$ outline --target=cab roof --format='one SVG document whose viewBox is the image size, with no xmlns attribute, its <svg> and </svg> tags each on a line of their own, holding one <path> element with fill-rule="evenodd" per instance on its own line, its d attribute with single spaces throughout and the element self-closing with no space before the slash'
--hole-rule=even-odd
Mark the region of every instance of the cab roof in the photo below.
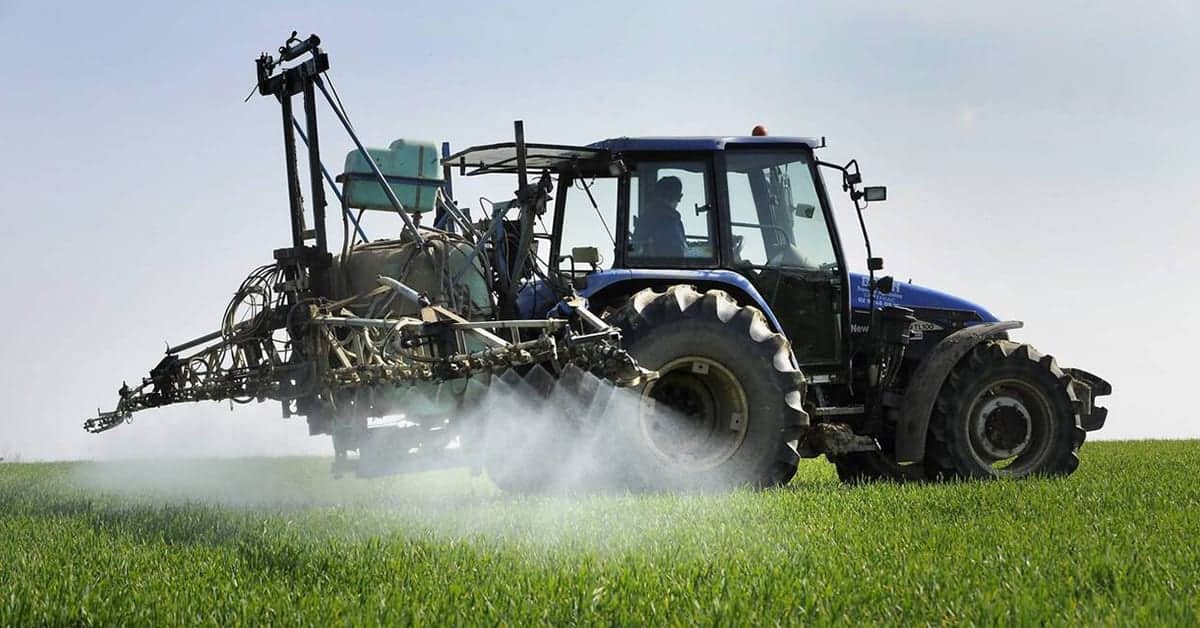
<svg viewBox="0 0 1200 628">
<path fill-rule="evenodd" d="M 622 137 L 603 140 L 589 145 L 589 148 L 601 149 L 614 153 L 644 151 L 708 151 L 723 150 L 729 145 L 806 145 L 811 148 L 817 148 L 822 145 L 817 139 L 805 137 L 765 136 L 682 136 L 678 137 Z"/>
</svg>

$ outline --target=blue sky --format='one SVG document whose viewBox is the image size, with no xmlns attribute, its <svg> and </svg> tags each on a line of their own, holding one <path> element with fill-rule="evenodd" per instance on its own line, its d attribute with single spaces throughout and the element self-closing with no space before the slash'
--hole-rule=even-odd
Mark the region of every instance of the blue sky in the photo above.
<svg viewBox="0 0 1200 628">
<path fill-rule="evenodd" d="M 188 406 L 147 413 L 135 425 L 98 438 L 83 434 L 78 423 L 98 405 L 110 405 L 121 379 L 137 380 L 158 358 L 164 344 L 212 330 L 238 281 L 288 238 L 278 110 L 265 98 L 241 102 L 253 84 L 253 57 L 278 45 L 291 29 L 321 34 L 332 61 L 332 74 L 360 133 L 375 146 L 400 136 L 446 140 L 459 147 L 508 139 L 513 119 L 524 119 L 530 140 L 579 144 L 619 135 L 742 134 L 760 122 L 779 135 L 827 136 L 826 160 L 860 159 L 868 182 L 889 185 L 890 199 L 869 212 L 873 245 L 893 274 L 980 302 L 999 315 L 1027 321 L 1018 337 L 1115 383 L 1106 437 L 1200 437 L 1200 425 L 1180 406 L 1179 393 L 1191 388 L 1192 353 L 1200 349 L 1194 275 L 1198 229 L 1196 172 L 1200 167 L 1198 8 L 1173 2 L 845 3 L 690 2 L 355 4 L 116 3 L 68 5 L 0 1 L 0 50 L 7 61 L 0 111 L 0 182 L 5 195 L 0 287 L 10 303 L 0 313 L 8 337 L 0 347 L 0 382 L 7 405 L 0 419 L 0 453 L 45 458 L 125 455 L 157 449 L 188 453 L 326 451 L 326 441 L 306 437 L 303 424 L 278 420 L 276 407 Z M 335 172 L 349 146 L 326 117 L 323 145 Z M 846 248 L 861 268 L 861 247 L 844 206 L 838 209 Z M 489 190 L 487 183 L 463 187 L 461 197 Z"/>
</svg>

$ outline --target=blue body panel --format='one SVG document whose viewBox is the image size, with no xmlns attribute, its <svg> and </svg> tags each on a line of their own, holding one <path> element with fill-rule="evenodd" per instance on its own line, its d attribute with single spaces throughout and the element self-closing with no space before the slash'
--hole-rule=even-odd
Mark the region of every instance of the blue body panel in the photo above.
<svg viewBox="0 0 1200 628">
<path fill-rule="evenodd" d="M 723 284 L 733 286 L 749 295 L 775 329 L 781 329 L 778 321 L 765 301 L 749 280 L 734 271 L 715 269 L 611 269 L 593 273 L 587 276 L 587 285 L 578 293 L 586 299 L 611 285 L 632 280 L 665 280 L 677 283 L 704 282 Z M 552 291 L 549 287 L 539 281 L 527 285 L 518 293 L 517 306 L 520 316 L 528 318 L 545 318 L 557 304 Z"/>
<path fill-rule="evenodd" d="M 814 138 L 766 136 L 736 136 L 720 137 L 698 136 L 696 137 L 639 137 L 635 138 L 625 137 L 603 140 L 589 145 L 588 147 L 605 150 L 615 153 L 630 151 L 723 151 L 728 144 L 769 146 L 770 145 L 788 145 L 803 144 L 816 149 L 820 144 Z"/>
<path fill-rule="evenodd" d="M 970 311 L 978 313 L 983 322 L 994 322 L 1000 320 L 984 308 L 972 302 L 932 289 L 909 283 L 896 282 L 892 294 L 876 294 L 876 307 L 897 306 L 915 309 L 919 308 Z M 856 310 L 869 310 L 870 301 L 869 276 L 850 272 L 850 281 L 853 287 L 852 298 L 852 308 Z"/>
<path fill-rule="evenodd" d="M 583 297 L 588 298 L 606 288 L 622 282 L 634 280 L 664 280 L 679 283 L 702 282 L 731 285 L 746 293 L 762 311 L 775 330 L 783 330 L 775 315 L 762 296 L 746 277 L 731 270 L 715 269 L 611 269 L 588 274 L 587 285 L 578 293 Z M 932 289 L 913 284 L 897 282 L 891 294 L 876 294 L 876 308 L 892 305 L 916 309 L 956 310 L 976 312 L 983 322 L 994 322 L 1000 320 L 983 307 L 969 301 Z M 518 294 L 517 305 L 519 315 L 524 318 L 547 318 L 558 304 L 552 289 L 540 280 L 526 285 Z M 851 304 L 853 310 L 869 310 L 869 276 L 850 272 L 850 282 L 852 287 Z"/>
</svg>

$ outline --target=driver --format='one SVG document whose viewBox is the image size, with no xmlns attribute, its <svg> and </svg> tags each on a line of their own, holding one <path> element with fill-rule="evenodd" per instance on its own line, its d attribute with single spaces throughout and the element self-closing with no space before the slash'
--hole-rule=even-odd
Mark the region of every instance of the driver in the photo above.
<svg viewBox="0 0 1200 628">
<path fill-rule="evenodd" d="M 682 197 L 682 184 L 680 178 L 673 176 L 664 176 L 656 182 L 650 200 L 640 211 L 633 240 L 643 255 L 649 257 L 685 257 L 686 239 L 681 216 L 676 208 Z"/>
</svg>

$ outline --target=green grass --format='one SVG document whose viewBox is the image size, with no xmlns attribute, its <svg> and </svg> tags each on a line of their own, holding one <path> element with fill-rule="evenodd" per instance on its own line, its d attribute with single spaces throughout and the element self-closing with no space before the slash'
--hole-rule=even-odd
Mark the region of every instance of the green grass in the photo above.
<svg viewBox="0 0 1200 628">
<path fill-rule="evenodd" d="M 825 462 L 806 462 L 790 488 L 705 496 L 597 496 L 582 498 L 510 498 L 463 472 L 431 473 L 368 481 L 330 478 L 325 460 L 271 459 L 169 463 L 0 464 L 0 625 L 104 623 L 141 624 L 209 623 L 634 624 L 642 625 L 847 623 L 958 624 L 1200 624 L 1200 441 L 1096 443 L 1085 446 L 1080 472 L 1065 480 L 842 488 Z"/>
</svg>

